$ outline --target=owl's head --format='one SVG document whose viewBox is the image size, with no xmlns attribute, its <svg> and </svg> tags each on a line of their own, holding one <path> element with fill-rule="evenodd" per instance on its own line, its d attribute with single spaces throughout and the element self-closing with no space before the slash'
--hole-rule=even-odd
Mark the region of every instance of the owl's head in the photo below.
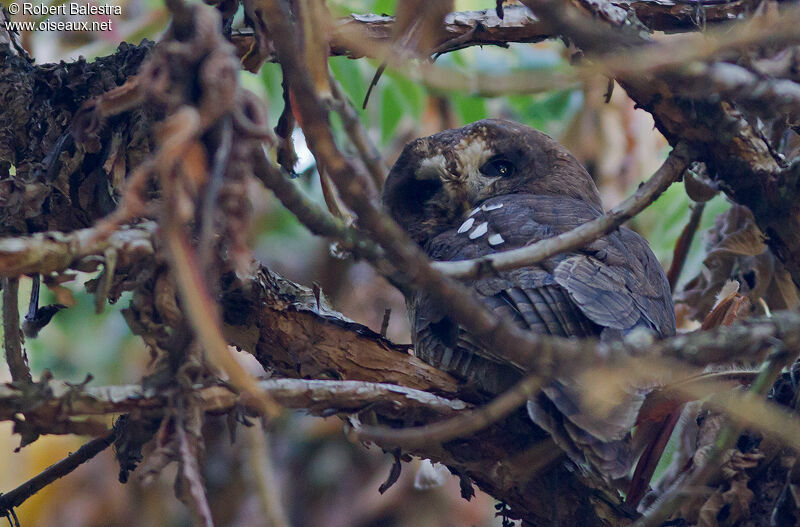
<svg viewBox="0 0 800 527">
<path fill-rule="evenodd" d="M 588 173 L 564 147 L 545 134 L 521 124 L 504 120 L 486 119 L 458 129 L 447 130 L 412 142 L 406 146 L 387 177 L 383 193 L 383 202 L 392 217 L 421 245 L 438 234 L 461 222 L 466 214 L 490 197 L 519 193 L 566 196 L 585 201 L 602 210 L 597 188 Z"/>
</svg>

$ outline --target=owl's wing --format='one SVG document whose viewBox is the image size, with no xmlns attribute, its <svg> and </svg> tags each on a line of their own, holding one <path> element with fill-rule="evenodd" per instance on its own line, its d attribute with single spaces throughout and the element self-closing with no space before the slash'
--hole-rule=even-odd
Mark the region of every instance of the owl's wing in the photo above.
<svg viewBox="0 0 800 527">
<path fill-rule="evenodd" d="M 618 338 L 636 328 L 646 328 L 661 338 L 674 335 L 676 322 L 669 286 L 662 268 L 644 239 L 632 231 L 623 228 L 618 232 L 594 242 L 582 253 L 569 256 L 558 264 L 554 271 L 555 281 L 567 290 L 571 298 L 588 318 L 605 329 L 603 333 L 603 339 Z"/>
<path fill-rule="evenodd" d="M 675 322 L 668 287 L 663 271 L 644 240 L 630 230 L 622 229 L 591 244 L 581 251 L 560 255 L 535 265 L 468 282 L 485 305 L 500 316 L 536 333 L 572 337 L 618 338 L 637 327 L 645 327 L 660 336 L 674 335 Z M 603 474 L 619 478 L 627 473 L 633 460 L 627 441 L 645 394 L 629 387 L 620 387 L 618 403 L 601 412 L 585 399 L 582 384 L 573 379 L 561 378 L 544 388 L 541 394 L 528 403 L 529 414 L 570 456 L 579 461 L 586 459 Z M 458 228 L 437 237 L 427 248 L 433 259 L 455 260 L 479 257 L 496 251 L 519 247 L 562 233 L 602 214 L 585 202 L 554 196 L 509 195 L 490 199 Z M 457 326 L 423 294 L 418 297 L 414 331 L 417 335 L 417 351 L 426 360 L 474 384 L 481 390 L 497 394 L 520 377 L 521 373 L 503 364 L 497 354 L 483 346 L 463 328 Z"/>
<path fill-rule="evenodd" d="M 508 248 L 518 247 L 554 234 L 553 228 L 544 221 L 537 221 L 530 212 L 534 209 L 544 210 L 545 204 L 566 224 L 577 225 L 600 213 L 589 206 L 571 207 L 572 199 L 523 195 L 510 195 L 488 200 L 459 226 L 434 238 L 425 249 L 433 259 L 446 261 L 474 258 Z M 533 266 L 467 282 L 483 303 L 499 317 L 514 321 L 520 326 L 536 333 L 585 336 L 598 334 L 598 328 L 584 316 L 554 279 L 551 267 Z M 425 361 L 458 377 L 475 386 L 477 390 L 494 394 L 507 388 L 520 377 L 519 370 L 503 363 L 501 355 L 483 345 L 465 328 L 460 327 L 448 317 L 447 308 L 436 303 L 426 291 L 417 293 L 409 302 L 415 353 Z"/>
</svg>

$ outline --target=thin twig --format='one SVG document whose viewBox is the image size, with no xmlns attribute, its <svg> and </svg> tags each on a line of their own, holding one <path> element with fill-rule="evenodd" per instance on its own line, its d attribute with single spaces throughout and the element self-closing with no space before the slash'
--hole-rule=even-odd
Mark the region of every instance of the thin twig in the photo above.
<svg viewBox="0 0 800 527">
<path fill-rule="evenodd" d="M 18 302 L 19 278 L 5 278 L 3 285 L 3 303 L 2 310 L 3 316 L 5 356 L 13 381 L 29 383 L 33 381 L 22 347 L 22 336 L 20 330 L 20 323 Z"/>
<path fill-rule="evenodd" d="M 387 308 L 384 312 L 381 325 L 380 332 L 381 337 L 386 338 L 391 316 L 391 308 Z"/>
<path fill-rule="evenodd" d="M 368 171 L 376 188 L 380 191 L 386 178 L 388 167 L 376 146 L 370 137 L 352 103 L 344 92 L 338 80 L 331 76 L 330 81 L 333 96 L 336 102 L 335 109 L 340 116 L 346 132 L 358 152 Z"/>
<path fill-rule="evenodd" d="M 407 448 L 416 448 L 425 445 L 445 442 L 456 437 L 466 437 L 504 418 L 535 394 L 541 388 L 541 378 L 530 376 L 522 379 L 502 394 L 484 406 L 473 410 L 462 412 L 450 419 L 421 427 L 400 429 L 394 428 L 367 426 L 352 429 L 348 435 L 351 440 L 372 441 L 384 446 L 397 446 Z"/>
<path fill-rule="evenodd" d="M 76 451 L 57 463 L 49 467 L 39 474 L 7 493 L 0 494 L 0 516 L 9 514 L 14 508 L 18 507 L 28 499 L 49 484 L 73 471 L 79 466 L 92 458 L 113 444 L 116 432 L 112 432 L 106 436 L 94 439 L 85 444 Z"/>
<path fill-rule="evenodd" d="M 679 177 L 690 161 L 690 157 L 686 148 L 679 144 L 670 154 L 663 164 L 648 181 L 640 185 L 634 194 L 606 214 L 560 235 L 545 239 L 524 247 L 492 254 L 476 259 L 447 262 L 436 262 L 431 266 L 452 277 L 461 278 L 474 278 L 485 272 L 507 270 L 535 264 L 545 259 L 566 251 L 578 249 L 618 228 L 623 223 L 636 215 L 658 198 Z"/>
<path fill-rule="evenodd" d="M 351 252 L 354 256 L 368 260 L 383 274 L 391 276 L 395 271 L 393 267 L 385 258 L 382 249 L 363 234 L 354 228 L 346 225 L 309 199 L 282 173 L 281 169 L 272 163 L 262 151 L 254 155 L 253 164 L 253 171 L 255 175 L 266 187 L 270 189 L 286 208 L 294 214 L 296 218 L 314 234 L 330 238 L 340 243 L 341 249 Z"/>
<path fill-rule="evenodd" d="M 219 195 L 225 180 L 225 171 L 229 162 L 231 151 L 233 135 L 233 129 L 231 117 L 227 116 L 222 119 L 219 129 L 219 143 L 214 153 L 213 161 L 202 202 L 201 223 L 199 239 L 197 250 L 200 268 L 207 272 L 211 271 L 212 249 L 215 241 L 214 228 Z"/>
<path fill-rule="evenodd" d="M 273 462 L 268 432 L 264 420 L 261 420 L 261 427 L 253 426 L 246 429 L 246 434 L 250 444 L 247 450 L 248 462 L 253 469 L 256 488 L 262 511 L 268 527 L 288 527 L 290 523 L 282 500 Z"/>
</svg>

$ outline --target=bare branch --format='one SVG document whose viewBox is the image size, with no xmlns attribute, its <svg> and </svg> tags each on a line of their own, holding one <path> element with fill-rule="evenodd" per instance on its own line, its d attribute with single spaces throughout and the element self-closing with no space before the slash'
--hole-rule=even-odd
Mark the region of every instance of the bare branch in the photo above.
<svg viewBox="0 0 800 527">
<path fill-rule="evenodd" d="M 508 42 L 538 42 L 554 36 L 546 26 L 538 21 L 527 8 L 520 6 L 507 6 L 503 20 L 496 16 L 494 9 L 453 13 L 446 16 L 444 26 L 438 37 L 438 46 L 460 38 L 459 48 L 474 45 L 504 45 Z M 387 44 L 391 42 L 395 17 L 376 15 L 354 15 L 334 22 L 330 45 L 330 55 L 357 58 L 371 55 L 369 48 L 377 44 Z M 234 34 L 232 39 L 241 55 L 252 47 L 252 30 L 243 30 Z M 367 39 L 365 48 L 352 48 L 352 40 L 355 35 Z"/>
<path fill-rule="evenodd" d="M 448 420 L 416 428 L 405 428 L 401 429 L 363 426 L 354 429 L 349 436 L 352 440 L 372 441 L 381 445 L 396 446 L 407 448 L 419 448 L 426 444 L 441 443 L 459 437 L 466 437 L 504 418 L 538 392 L 542 384 L 538 377 L 526 377 L 484 406 L 470 411 L 462 412 Z"/>
<path fill-rule="evenodd" d="M 259 389 L 287 408 L 304 409 L 314 414 L 354 413 L 369 407 L 393 416 L 418 413 L 447 417 L 470 406 L 458 399 L 447 399 L 416 389 L 390 384 L 359 381 L 308 380 L 304 379 L 269 379 L 256 382 Z M 64 382 L 49 382 L 51 394 L 48 398 L 38 400 L 30 415 L 51 419 L 54 414 L 61 417 L 116 414 L 134 411 L 157 415 L 165 411 L 165 395 L 156 390 L 133 385 L 76 388 Z M 222 385 L 197 387 L 196 394 L 204 411 L 216 413 L 229 410 L 239 404 L 254 408 L 256 403 L 247 395 L 241 395 Z M 0 420 L 9 420 L 24 408 L 32 406 L 30 397 L 10 386 L 0 386 Z"/>
<path fill-rule="evenodd" d="M 82 464 L 88 461 L 113 444 L 115 437 L 115 432 L 104 437 L 93 439 L 84 445 L 61 461 L 49 467 L 39 474 L 7 493 L 0 494 L 0 516 L 7 516 L 14 508 L 18 507 L 28 499 L 46 486 L 60 478 L 72 472 Z"/>
<path fill-rule="evenodd" d="M 558 33 L 546 22 L 540 20 L 524 6 L 510 5 L 504 7 L 504 15 L 501 20 L 494 9 L 449 13 L 438 36 L 438 47 L 446 52 L 478 45 L 493 45 L 504 46 L 511 42 L 532 43 L 556 37 Z M 697 31 L 702 21 L 707 24 L 737 20 L 741 15 L 751 13 L 757 3 L 753 0 L 690 2 L 663 0 L 641 0 L 634 2 L 608 2 L 617 8 L 617 19 L 621 24 L 627 19 L 626 10 L 632 10 L 638 18 L 653 30 L 666 31 Z M 370 51 L 375 45 L 388 44 L 392 38 L 395 19 L 391 16 L 370 14 L 360 15 L 354 14 L 338 20 L 333 25 L 330 46 L 330 55 L 357 58 L 373 55 Z M 243 29 L 234 33 L 232 39 L 241 57 L 252 48 L 253 30 Z M 357 48 L 351 46 L 354 33 L 366 40 L 366 46 Z"/>
<path fill-rule="evenodd" d="M 89 256 L 102 255 L 106 249 L 112 248 L 127 256 L 153 254 L 151 239 L 157 225 L 153 222 L 144 222 L 134 226 L 125 226 L 115 231 L 107 238 L 99 236 L 96 228 L 88 228 L 66 233 L 55 231 L 34 234 L 23 237 L 10 237 L 0 239 L 0 276 L 10 277 L 37 273 L 45 275 L 65 270 L 77 264 L 80 260 Z"/>
<path fill-rule="evenodd" d="M 15 278 L 5 278 L 3 282 L 2 309 L 3 321 L 5 357 L 13 380 L 17 382 L 31 383 L 32 377 L 28 364 L 22 348 L 22 335 L 20 329 L 19 309 L 18 305 L 19 287 L 19 280 Z"/>
<path fill-rule="evenodd" d="M 345 129 L 351 141 L 356 148 L 370 175 L 377 189 L 381 189 L 389 169 L 376 146 L 371 139 L 352 103 L 344 92 L 338 80 L 331 76 L 330 81 L 333 96 L 335 100 L 335 107 L 342 120 Z"/>
</svg>

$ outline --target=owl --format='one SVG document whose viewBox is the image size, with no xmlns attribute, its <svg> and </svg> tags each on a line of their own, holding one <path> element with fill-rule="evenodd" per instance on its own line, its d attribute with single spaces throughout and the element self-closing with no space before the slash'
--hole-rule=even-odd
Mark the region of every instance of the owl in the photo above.
<svg viewBox="0 0 800 527">
<path fill-rule="evenodd" d="M 431 259 L 441 261 L 470 259 L 521 247 L 563 233 L 604 214 L 597 188 L 588 173 L 564 147 L 545 134 L 521 124 L 503 120 L 483 120 L 458 129 L 449 130 L 408 143 L 388 175 L 383 192 L 384 207 Z M 560 254 L 533 265 L 463 281 L 492 313 L 532 332 L 574 338 L 619 339 L 640 327 L 658 338 L 674 335 L 676 323 L 670 289 L 663 270 L 644 239 L 629 229 L 621 228 L 577 250 Z M 630 433 L 644 396 L 631 389 L 619 406 L 601 415 L 587 410 L 580 384 L 573 378 L 556 379 L 528 402 L 528 414 L 573 460 L 613 480 L 629 474 L 634 459 Z M 487 398 L 506 390 L 524 374 L 513 366 L 492 360 L 496 355 L 466 329 L 449 318 L 447 306 L 438 304 L 426 291 L 418 291 L 406 298 L 415 354 L 424 361 L 457 377 L 469 388 Z"/>
</svg>

